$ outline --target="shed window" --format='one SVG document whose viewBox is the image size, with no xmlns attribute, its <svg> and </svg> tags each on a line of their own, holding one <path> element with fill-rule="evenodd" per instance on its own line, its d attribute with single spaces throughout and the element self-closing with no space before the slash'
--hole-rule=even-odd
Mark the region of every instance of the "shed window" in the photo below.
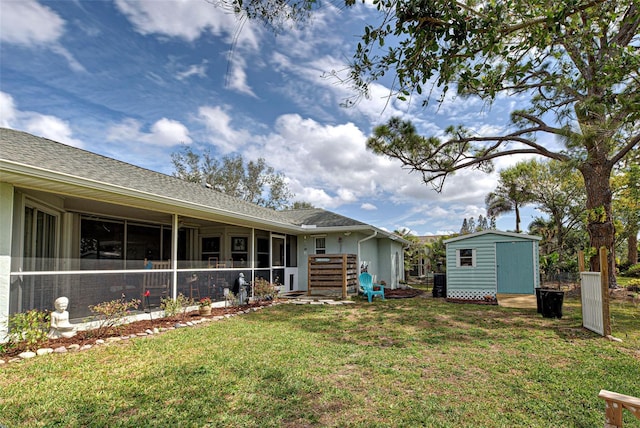
<svg viewBox="0 0 640 428">
<path fill-rule="evenodd" d="M 475 249 L 457 249 L 457 267 L 476 267 L 476 254 Z"/>
</svg>

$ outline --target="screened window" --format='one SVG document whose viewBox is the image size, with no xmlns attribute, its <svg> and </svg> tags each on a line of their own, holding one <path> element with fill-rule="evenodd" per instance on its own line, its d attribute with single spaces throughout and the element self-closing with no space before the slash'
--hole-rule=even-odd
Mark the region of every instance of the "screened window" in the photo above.
<svg viewBox="0 0 640 428">
<path fill-rule="evenodd" d="M 326 239 L 323 237 L 317 237 L 319 238 L 315 238 L 315 249 L 316 247 L 315 253 L 318 254 L 326 254 Z"/>
</svg>

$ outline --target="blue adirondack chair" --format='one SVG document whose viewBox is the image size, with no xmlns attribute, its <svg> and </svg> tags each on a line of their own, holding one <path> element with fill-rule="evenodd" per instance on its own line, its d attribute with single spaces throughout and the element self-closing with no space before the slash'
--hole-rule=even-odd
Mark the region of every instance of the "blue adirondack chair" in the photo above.
<svg viewBox="0 0 640 428">
<path fill-rule="evenodd" d="M 360 287 L 363 294 L 367 296 L 369 302 L 372 302 L 372 298 L 377 295 L 381 297 L 385 301 L 384 292 L 384 286 L 381 284 L 373 284 L 372 277 L 368 272 L 364 272 L 360 274 L 359 279 Z"/>
</svg>

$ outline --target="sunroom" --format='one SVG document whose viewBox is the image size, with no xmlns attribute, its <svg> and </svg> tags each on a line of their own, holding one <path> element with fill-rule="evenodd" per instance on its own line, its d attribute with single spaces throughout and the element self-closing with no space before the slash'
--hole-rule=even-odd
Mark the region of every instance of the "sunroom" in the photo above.
<svg viewBox="0 0 640 428">
<path fill-rule="evenodd" d="M 12 234 L 18 238 L 13 241 L 10 286 L 10 313 L 23 312 L 32 308 L 51 309 L 54 299 L 63 295 L 68 297 L 72 305 L 69 310 L 73 318 L 79 319 L 89 315 L 89 305 L 117 299 L 141 299 L 141 308 L 152 309 L 159 307 L 161 298 L 181 294 L 195 300 L 208 296 L 215 301 L 222 301 L 242 272 L 249 283 L 260 276 L 286 290 L 297 290 L 297 237 L 282 230 L 267 230 L 246 225 L 154 211 L 99 201 L 51 194 L 15 187 Z M 160 265 L 160 271 L 148 269 L 156 264 Z"/>
</svg>

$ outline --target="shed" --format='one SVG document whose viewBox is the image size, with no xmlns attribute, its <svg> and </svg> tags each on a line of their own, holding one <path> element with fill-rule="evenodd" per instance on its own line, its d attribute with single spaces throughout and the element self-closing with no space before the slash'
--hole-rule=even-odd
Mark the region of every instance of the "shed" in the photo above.
<svg viewBox="0 0 640 428">
<path fill-rule="evenodd" d="M 446 273 L 447 285 L 446 298 L 469 300 L 483 300 L 488 296 L 495 298 L 498 293 L 505 294 L 535 294 L 535 288 L 539 287 L 539 242 L 541 238 L 536 236 L 491 230 L 487 230 L 445 240 L 447 266 Z"/>
</svg>

